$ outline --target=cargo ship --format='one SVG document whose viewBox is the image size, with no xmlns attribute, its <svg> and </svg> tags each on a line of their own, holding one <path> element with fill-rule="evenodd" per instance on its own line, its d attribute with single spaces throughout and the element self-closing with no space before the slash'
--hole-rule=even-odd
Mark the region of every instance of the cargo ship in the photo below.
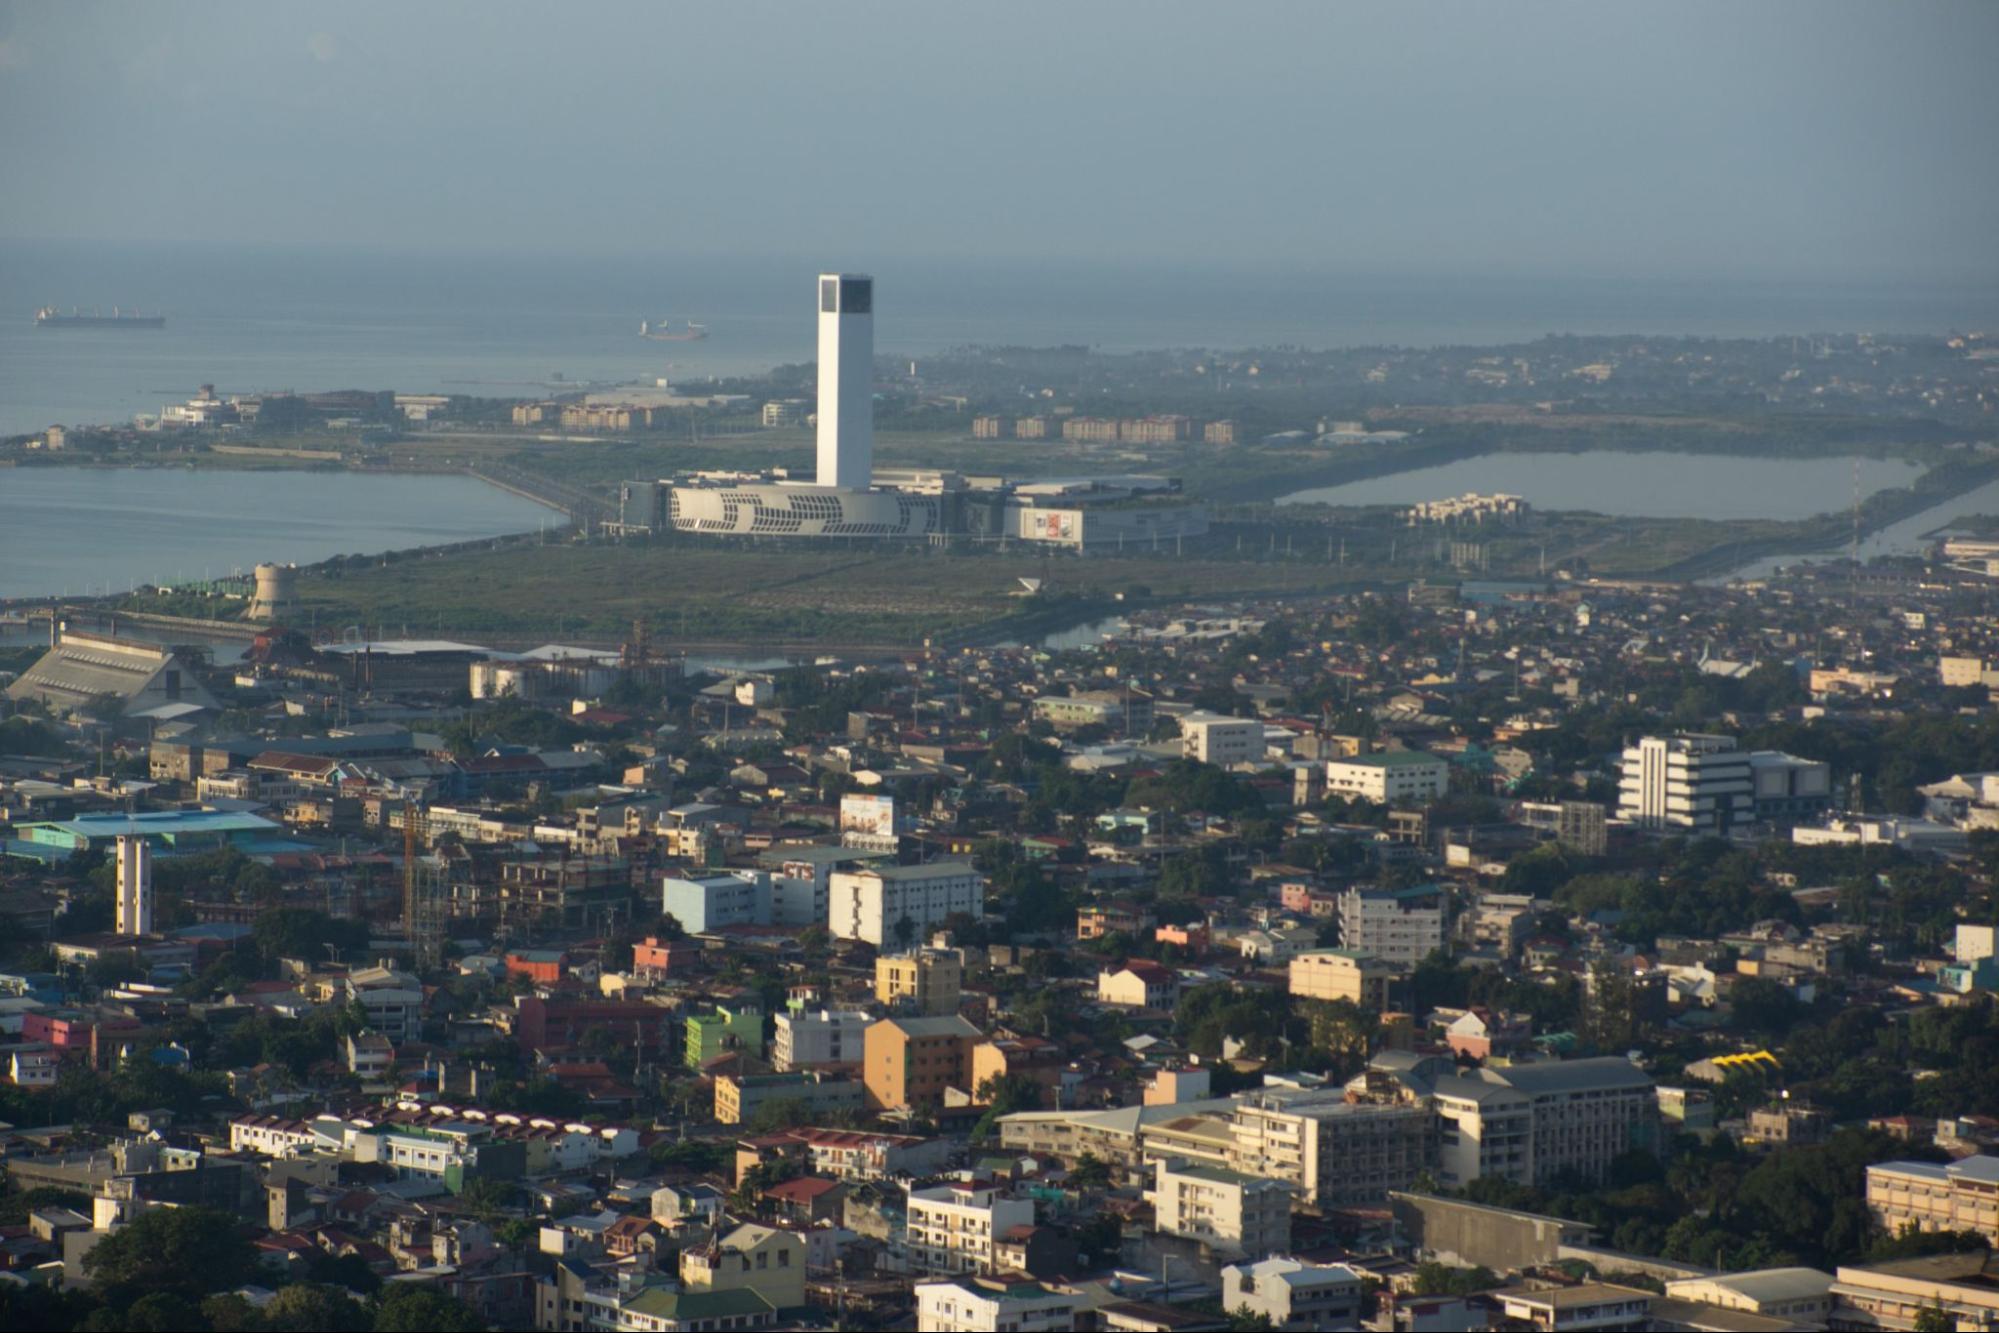
<svg viewBox="0 0 1999 1333">
<path fill-rule="evenodd" d="M 668 321 L 641 321 L 640 336 L 651 340 L 685 342 L 706 340 L 708 334 L 706 326 L 688 322 L 683 330 L 672 329 Z"/>
<path fill-rule="evenodd" d="M 161 329 L 166 323 L 164 316 L 124 312 L 116 307 L 110 315 L 95 312 L 84 314 L 73 309 L 66 315 L 50 305 L 36 310 L 35 323 L 38 327 L 69 328 Z"/>
</svg>

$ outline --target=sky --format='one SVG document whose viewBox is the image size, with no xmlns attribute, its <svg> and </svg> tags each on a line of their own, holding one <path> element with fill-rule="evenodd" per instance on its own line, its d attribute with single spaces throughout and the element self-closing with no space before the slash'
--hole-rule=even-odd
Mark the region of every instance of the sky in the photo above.
<svg viewBox="0 0 1999 1333">
<path fill-rule="evenodd" d="M 571 3 L 206 0 L 174 5 L 0 0 L 0 238 L 230 242 L 623 254 L 668 248 L 684 253 L 784 257 L 824 253 L 1074 263 L 1225 264 L 1331 272 L 1992 279 L 1999 268 L 1999 99 L 1990 92 L 1999 3 L 1671 0 L 1654 3 L 1056 3 Z"/>
</svg>

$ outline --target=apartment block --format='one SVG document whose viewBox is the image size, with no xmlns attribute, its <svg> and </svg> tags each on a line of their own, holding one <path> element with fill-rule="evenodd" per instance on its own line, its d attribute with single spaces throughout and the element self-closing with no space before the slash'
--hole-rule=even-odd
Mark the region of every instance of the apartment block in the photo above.
<svg viewBox="0 0 1999 1333">
<path fill-rule="evenodd" d="M 1289 961 L 1288 991 L 1294 997 L 1332 1001 L 1345 1000 L 1365 1008 L 1379 1011 L 1388 1008 L 1388 986 L 1397 974 L 1395 967 L 1383 960 L 1346 950 L 1315 950 L 1297 955 Z"/>
<path fill-rule="evenodd" d="M 879 948 L 890 946 L 908 947 L 919 941 L 927 931 L 957 913 L 976 919 L 984 917 L 985 881 L 967 862 L 940 862 L 922 865 L 874 867 L 833 873 L 830 883 L 830 931 L 838 938 L 863 940 Z"/>
<path fill-rule="evenodd" d="M 1159 1163 L 1152 1193 L 1156 1230 L 1161 1234 L 1200 1241 L 1218 1254 L 1233 1258 L 1266 1256 L 1289 1248 L 1291 1191 L 1283 1181 L 1211 1167 Z"/>
<path fill-rule="evenodd" d="M 924 950 L 911 954 L 878 957 L 875 967 L 875 998 L 892 1011 L 907 1011 L 924 1016 L 943 1016 L 957 1013 L 962 997 L 963 963 L 957 954 L 938 950 Z"/>
<path fill-rule="evenodd" d="M 1034 1225 L 1034 1203 L 1005 1197 L 996 1187 L 981 1183 L 953 1182 L 908 1192 L 906 1212 L 906 1247 L 911 1262 L 918 1270 L 930 1272 L 991 1274 L 997 1270 L 996 1245 L 1000 1238 L 1015 1227 Z"/>
<path fill-rule="evenodd" d="M 1398 889 L 1350 887 L 1340 897 L 1341 944 L 1345 950 L 1376 958 L 1407 969 L 1444 947 L 1448 891 L 1444 885 L 1431 884 Z"/>
</svg>

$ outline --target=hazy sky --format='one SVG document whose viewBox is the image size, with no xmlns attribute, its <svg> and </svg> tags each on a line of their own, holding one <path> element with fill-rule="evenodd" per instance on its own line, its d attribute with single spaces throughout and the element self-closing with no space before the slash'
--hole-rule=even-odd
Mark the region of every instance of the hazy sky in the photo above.
<svg viewBox="0 0 1999 1333">
<path fill-rule="evenodd" d="M 1337 271 L 1540 272 L 1994 277 L 1999 253 L 1999 4 L 1746 0 L 1549 4 L 889 3 L 125 3 L 0 3 L 0 236 L 239 240 L 763 255 L 854 254 L 1248 263 Z"/>
</svg>

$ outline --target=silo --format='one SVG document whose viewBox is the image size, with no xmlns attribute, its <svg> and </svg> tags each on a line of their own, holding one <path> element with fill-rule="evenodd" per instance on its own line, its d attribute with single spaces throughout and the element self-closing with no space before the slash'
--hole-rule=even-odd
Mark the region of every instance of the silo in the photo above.
<svg viewBox="0 0 1999 1333">
<path fill-rule="evenodd" d="M 276 621 L 290 615 L 296 608 L 296 566 L 265 563 L 254 567 L 255 593 L 245 617 L 254 620 Z"/>
</svg>

